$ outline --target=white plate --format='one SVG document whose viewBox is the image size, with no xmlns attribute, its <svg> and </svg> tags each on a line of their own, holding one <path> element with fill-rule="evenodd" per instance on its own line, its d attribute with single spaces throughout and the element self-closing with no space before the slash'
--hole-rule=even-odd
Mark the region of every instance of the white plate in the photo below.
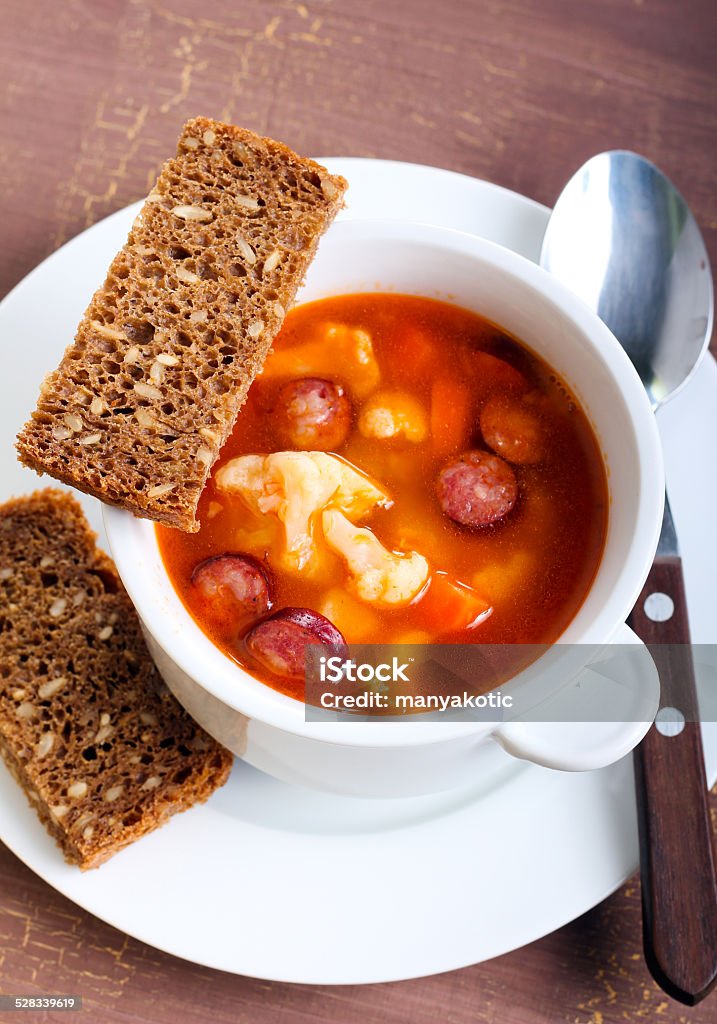
<svg viewBox="0 0 717 1024">
<path fill-rule="evenodd" d="M 506 756 L 502 784 L 488 791 L 478 779 L 467 790 L 426 798 L 385 801 L 345 799 L 288 787 L 237 762 L 227 785 L 205 805 L 180 816 L 88 875 L 66 865 L 9 775 L 0 768 L 0 837 L 35 872 L 77 904 L 125 932 L 172 954 L 218 969 L 270 979 L 319 983 L 368 983 L 427 975 L 476 963 L 535 940 L 588 910 L 617 887 L 638 864 L 631 758 L 600 772 L 564 774 L 517 763 Z M 55 366 L 108 262 L 124 240 L 136 207 L 112 215 L 63 247 L 26 278 L 0 305 L 0 334 L 5 360 L 0 378 L 0 498 L 37 488 L 38 479 L 15 462 L 11 441 L 34 403 L 42 375 Z M 325 162 L 352 182 L 346 218 L 387 217 L 421 220 L 481 234 L 536 260 L 549 210 L 490 184 L 441 170 L 381 161 L 334 159 Z M 671 497 L 684 553 L 694 641 L 714 643 L 713 582 L 717 575 L 717 548 L 711 512 L 717 505 L 717 484 L 711 438 L 717 436 L 717 368 L 710 357 L 680 396 L 660 413 Z M 717 725 L 705 726 L 709 778 L 717 776 Z M 95 527 L 101 529 L 97 503 L 79 495 Z"/>
</svg>

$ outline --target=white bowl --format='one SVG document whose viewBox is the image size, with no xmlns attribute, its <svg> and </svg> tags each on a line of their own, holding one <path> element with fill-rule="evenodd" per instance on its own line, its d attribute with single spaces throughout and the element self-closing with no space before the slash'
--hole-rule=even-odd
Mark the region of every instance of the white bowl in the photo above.
<svg viewBox="0 0 717 1024">
<path fill-rule="evenodd" d="M 657 709 L 658 683 L 651 661 L 644 657 L 637 668 L 624 666 L 609 699 L 620 700 L 610 722 L 587 721 L 593 714 L 586 703 L 585 724 L 578 724 L 581 695 L 596 694 L 587 665 L 607 643 L 636 641 L 623 624 L 641 589 L 654 556 L 662 515 L 664 484 L 661 451 L 654 417 L 636 372 L 615 337 L 587 307 L 539 267 L 500 246 L 460 232 L 423 225 L 386 222 L 338 222 L 323 240 L 297 301 L 365 291 L 389 291 L 443 299 L 481 314 L 513 333 L 556 370 L 576 394 L 596 433 L 607 468 L 610 502 L 607 540 L 600 566 L 587 597 L 554 649 L 510 683 L 541 705 L 572 684 L 571 723 L 434 721 L 306 722 L 304 705 L 258 682 L 218 650 L 189 616 L 169 581 L 160 557 L 153 524 L 114 508 L 104 508 L 106 530 L 117 567 L 143 623 L 150 650 L 171 691 L 208 731 L 250 764 L 288 781 L 349 794 L 392 796 L 439 790 L 466 783 L 500 765 L 502 750 L 550 767 L 572 770 L 600 767 L 619 759 L 640 741 Z"/>
</svg>

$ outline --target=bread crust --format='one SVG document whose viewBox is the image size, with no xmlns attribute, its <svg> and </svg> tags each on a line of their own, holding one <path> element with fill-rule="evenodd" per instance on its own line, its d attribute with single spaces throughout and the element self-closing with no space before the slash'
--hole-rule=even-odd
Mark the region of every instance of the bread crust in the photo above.
<svg viewBox="0 0 717 1024">
<path fill-rule="evenodd" d="M 44 380 L 35 411 L 17 438 L 18 458 L 27 466 L 128 511 L 189 532 L 197 532 L 196 508 L 203 486 L 314 255 L 320 238 L 343 203 L 346 181 L 277 142 L 237 127 L 200 117 L 186 123 L 174 158 L 166 162 L 125 243 L 111 264 L 104 284 L 97 290 L 58 368 Z"/>
</svg>

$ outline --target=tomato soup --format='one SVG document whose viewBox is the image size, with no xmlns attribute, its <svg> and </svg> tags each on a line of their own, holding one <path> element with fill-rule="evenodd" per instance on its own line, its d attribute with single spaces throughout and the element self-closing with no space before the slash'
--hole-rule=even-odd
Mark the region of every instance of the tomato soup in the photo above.
<svg viewBox="0 0 717 1024">
<path fill-rule="evenodd" d="M 392 293 L 337 296 L 292 309 L 224 447 L 199 504 L 200 531 L 194 535 L 156 526 L 162 558 L 174 587 L 197 624 L 223 652 L 269 686 L 303 699 L 303 649 L 307 642 L 549 644 L 557 639 L 577 612 L 597 571 L 606 535 L 608 501 L 605 470 L 596 437 L 574 397 L 550 367 L 500 327 L 468 311 L 437 301 Z"/>
</svg>

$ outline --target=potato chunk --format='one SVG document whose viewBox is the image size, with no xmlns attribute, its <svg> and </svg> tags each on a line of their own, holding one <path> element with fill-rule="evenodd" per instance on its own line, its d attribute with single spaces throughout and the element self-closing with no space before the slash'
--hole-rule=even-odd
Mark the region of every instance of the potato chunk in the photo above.
<svg viewBox="0 0 717 1024">
<path fill-rule="evenodd" d="M 363 398 L 376 388 L 380 381 L 380 371 L 374 352 L 371 337 L 366 331 L 341 324 L 330 323 L 321 326 L 317 339 L 297 346 L 270 351 L 261 372 L 262 378 L 281 377 L 324 377 L 330 380 L 341 379 L 358 398 Z"/>
</svg>

